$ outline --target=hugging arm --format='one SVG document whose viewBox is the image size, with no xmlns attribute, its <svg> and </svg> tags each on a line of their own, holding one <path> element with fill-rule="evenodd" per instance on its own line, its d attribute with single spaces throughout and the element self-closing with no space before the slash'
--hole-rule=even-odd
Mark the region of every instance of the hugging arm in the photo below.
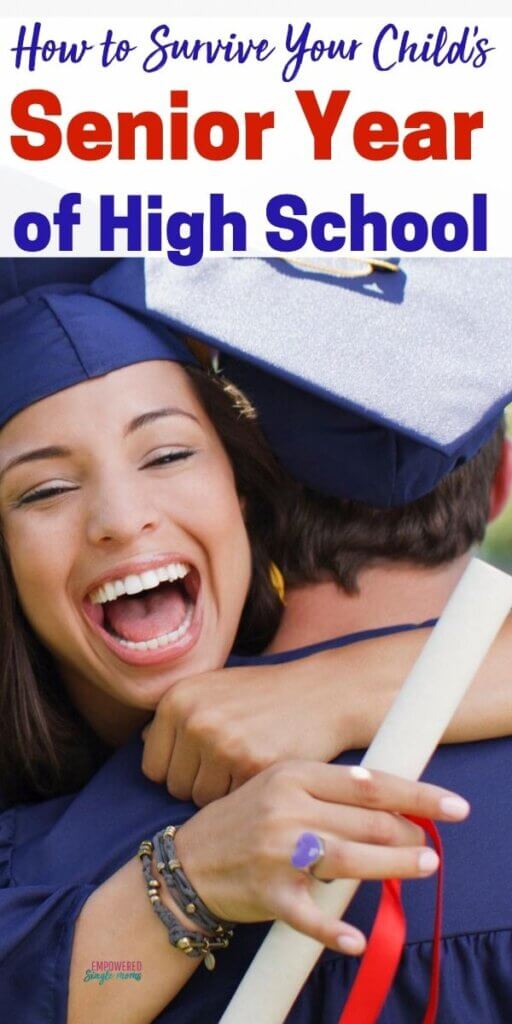
<svg viewBox="0 0 512 1024">
<path fill-rule="evenodd" d="M 435 855 L 425 852 L 423 831 L 399 815 L 415 812 L 453 822 L 466 816 L 467 809 L 462 802 L 459 811 L 446 813 L 440 803 L 448 792 L 432 785 L 409 782 L 376 772 L 369 778 L 354 775 L 349 768 L 297 761 L 267 769 L 238 790 L 198 812 L 183 825 L 176 835 L 176 851 L 188 876 L 211 912 L 220 918 L 247 924 L 279 918 L 334 949 L 356 954 L 363 952 L 365 941 L 359 930 L 320 911 L 310 897 L 308 877 L 291 866 L 290 856 L 299 833 L 308 827 L 326 837 L 326 853 L 318 869 L 319 877 L 418 878 L 432 873 L 437 865 Z M 85 1017 L 99 1024 L 110 1024 L 112 1019 L 122 1019 L 124 1024 L 149 1024 L 188 982 L 197 964 L 169 946 L 165 930 L 149 905 L 140 876 L 140 865 L 133 859 L 91 895 L 78 917 L 71 964 L 68 1024 L 79 1024 Z M 143 981 L 130 990 L 126 985 L 84 986 L 83 971 L 97 953 L 99 934 L 110 958 L 123 957 L 127 948 L 143 963 Z M 215 973 L 204 981 L 215 987 Z M 233 943 L 244 939 L 236 931 Z M 230 949 L 218 954 L 230 958 Z"/>
<path fill-rule="evenodd" d="M 227 796 L 196 813 L 178 830 L 175 847 L 189 878 L 213 915 L 245 924 L 279 918 L 334 949 L 357 954 L 364 950 L 365 939 L 356 928 L 320 912 L 310 897 L 308 876 L 292 867 L 289 859 L 300 832 L 310 829 L 325 837 L 325 855 L 317 869 L 319 877 L 420 878 L 435 871 L 436 859 L 425 865 L 424 833 L 399 815 L 414 813 L 447 821 L 461 820 L 468 812 L 463 803 L 456 813 L 443 811 L 442 799 L 454 795 L 431 785 L 413 783 L 379 773 L 363 778 L 346 767 L 299 761 L 271 767 Z M 51 1019 L 54 1024 L 81 1024 L 85 1020 L 103 1024 L 122 1019 L 123 1024 L 150 1024 L 188 983 L 199 962 L 170 947 L 166 931 L 148 903 L 139 860 L 133 856 L 102 884 L 58 888 L 12 884 L 0 890 L 0 1004 L 18 1024 L 33 1024 L 34 1020 Z M 102 984 L 85 978 L 99 958 L 124 959 L 142 960 L 142 977 L 138 983 L 113 978 Z M 101 861 L 103 849 L 118 828 L 115 805 L 88 853 Z M 123 801 L 134 800 L 141 783 L 136 780 L 123 791 Z M 205 980 L 212 988 L 212 998 L 223 999 L 214 973 Z M 31 840 L 30 855 L 37 858 L 40 839 Z M 239 929 L 232 940 L 244 947 L 244 928 Z M 241 954 L 232 967 L 239 978 Z M 173 814 L 173 801 L 167 796 L 170 818 Z M 229 959 L 230 949 L 218 953 Z M 46 843 L 45 855 L 54 855 Z M 79 843 L 82 825 L 74 841 Z"/>
<path fill-rule="evenodd" d="M 283 664 L 230 668 L 186 679 L 174 685 L 161 700 L 151 724 L 145 729 L 144 772 L 151 780 L 166 783 L 170 792 L 181 800 L 191 798 L 200 806 L 220 797 L 272 763 L 295 758 L 329 761 L 345 750 L 365 749 L 370 743 L 431 632 L 427 628 L 371 639 Z M 444 743 L 467 742 L 512 734 L 512 671 L 509 658 L 512 647 L 512 616 L 506 623 L 445 734 Z"/>
</svg>

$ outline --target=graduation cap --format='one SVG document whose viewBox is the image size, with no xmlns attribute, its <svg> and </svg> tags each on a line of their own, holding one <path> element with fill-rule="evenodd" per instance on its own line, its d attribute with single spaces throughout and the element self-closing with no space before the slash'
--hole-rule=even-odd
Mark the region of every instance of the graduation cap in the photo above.
<svg viewBox="0 0 512 1024">
<path fill-rule="evenodd" d="M 0 259 L 0 303 L 18 295 L 22 295 L 34 288 L 56 283 L 86 284 L 108 270 L 118 260 L 105 257 L 92 258 L 19 257 Z"/>
<path fill-rule="evenodd" d="M 179 268 L 162 259 L 122 260 L 93 286 L 96 292 L 152 315 L 182 332 L 194 335 L 220 351 L 224 372 L 253 400 L 269 443 L 291 475 L 322 492 L 384 507 L 406 504 L 430 492 L 447 474 L 473 456 L 492 435 L 512 394 L 512 301 L 510 285 L 511 260 L 421 258 L 399 261 L 221 258 L 204 260 L 195 267 Z"/>
<path fill-rule="evenodd" d="M 40 269 L 41 259 L 23 260 L 26 265 L 21 275 L 16 260 L 4 259 L 0 261 L 0 293 L 5 297 L 0 307 L 0 427 L 19 411 L 43 398 L 88 379 L 98 377 L 123 367 L 150 360 L 169 360 L 182 363 L 195 363 L 194 359 L 184 342 L 162 325 L 131 314 L 119 306 L 89 293 L 87 283 L 97 271 L 101 260 L 49 260 L 55 267 Z M 21 288 L 26 286 L 30 289 L 22 293 Z"/>
</svg>

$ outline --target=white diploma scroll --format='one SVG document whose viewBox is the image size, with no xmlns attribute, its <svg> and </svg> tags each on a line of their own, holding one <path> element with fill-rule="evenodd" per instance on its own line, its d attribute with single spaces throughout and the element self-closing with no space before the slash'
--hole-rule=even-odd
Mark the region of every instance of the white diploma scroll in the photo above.
<svg viewBox="0 0 512 1024">
<path fill-rule="evenodd" d="M 413 780 L 419 778 L 441 739 L 452 717 L 502 625 L 512 605 L 512 578 L 474 558 L 465 572 L 362 762 L 368 768 L 385 771 Z M 282 1024 L 323 950 L 321 944 L 281 922 L 276 921 L 255 957 L 219 1024 Z M 341 917 L 360 883 L 356 880 L 339 880 L 328 885 L 314 881 L 314 900 L 328 913 Z"/>
</svg>

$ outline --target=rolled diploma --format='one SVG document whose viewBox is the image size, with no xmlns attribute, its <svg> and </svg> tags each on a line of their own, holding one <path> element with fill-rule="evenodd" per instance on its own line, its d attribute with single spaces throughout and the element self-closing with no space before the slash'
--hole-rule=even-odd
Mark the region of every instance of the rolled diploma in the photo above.
<svg viewBox="0 0 512 1024">
<path fill-rule="evenodd" d="M 361 763 L 366 767 L 391 773 L 413 780 L 418 779 L 439 743 L 453 715 L 502 625 L 512 605 L 512 577 L 474 558 L 466 570 L 407 679 Z M 256 955 L 219 1024 L 282 1024 L 323 950 L 322 944 L 276 921 Z M 328 885 L 314 882 L 312 891 L 317 904 L 331 915 L 342 916 L 360 883 L 356 880 L 339 880 Z"/>
</svg>

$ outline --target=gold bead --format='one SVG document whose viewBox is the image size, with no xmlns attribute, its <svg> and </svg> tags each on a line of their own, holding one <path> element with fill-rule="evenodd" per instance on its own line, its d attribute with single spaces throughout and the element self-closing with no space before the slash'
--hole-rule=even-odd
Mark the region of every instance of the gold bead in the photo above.
<svg viewBox="0 0 512 1024">
<path fill-rule="evenodd" d="M 155 888 L 160 888 L 161 884 L 159 880 L 155 879 L 151 879 L 148 884 L 150 887 Z"/>
<path fill-rule="evenodd" d="M 188 914 L 192 914 L 196 912 L 196 908 L 195 904 L 191 902 L 187 904 L 185 909 Z"/>
<path fill-rule="evenodd" d="M 161 861 L 157 863 L 156 867 L 159 872 L 161 872 L 163 871 L 165 867 L 165 863 Z"/>
<path fill-rule="evenodd" d="M 175 836 L 177 831 L 177 827 L 175 826 L 168 826 L 164 831 L 164 836 L 169 837 L 173 839 Z"/>
<path fill-rule="evenodd" d="M 177 942 L 177 948 L 183 951 L 188 951 L 192 949 L 192 943 L 188 937 L 181 937 Z"/>
<path fill-rule="evenodd" d="M 158 895 L 151 893 L 150 892 L 149 897 L 149 898 L 152 904 L 154 904 L 161 901 L 158 896 Z"/>
<path fill-rule="evenodd" d="M 181 863 L 179 859 L 176 858 L 169 861 L 168 862 L 168 867 L 169 871 L 173 872 L 174 871 L 181 868 Z"/>
<path fill-rule="evenodd" d="M 215 958 L 213 954 L 209 951 L 206 955 L 204 959 L 204 963 L 206 968 L 211 971 L 215 968 L 216 964 Z"/>
</svg>

